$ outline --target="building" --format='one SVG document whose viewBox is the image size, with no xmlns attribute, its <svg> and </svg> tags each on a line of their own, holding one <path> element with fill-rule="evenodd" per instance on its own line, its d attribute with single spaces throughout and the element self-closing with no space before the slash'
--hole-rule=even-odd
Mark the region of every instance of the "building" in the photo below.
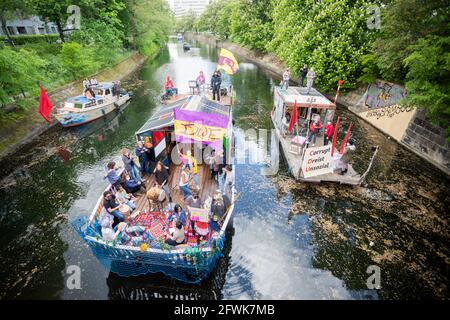
<svg viewBox="0 0 450 320">
<path fill-rule="evenodd" d="M 55 23 L 49 22 L 46 25 L 40 18 L 36 16 L 32 16 L 32 17 L 25 19 L 8 20 L 6 23 L 6 27 L 10 35 L 36 35 L 42 34 L 40 35 L 51 34 L 57 34 L 57 28 Z M 0 36 L 6 36 L 6 30 L 2 27 L 0 27 Z"/>
<path fill-rule="evenodd" d="M 176 18 L 180 18 L 189 14 L 193 12 L 197 15 L 201 15 L 209 4 L 211 0 L 169 0 L 169 4 L 171 8 L 174 13 Z"/>
</svg>

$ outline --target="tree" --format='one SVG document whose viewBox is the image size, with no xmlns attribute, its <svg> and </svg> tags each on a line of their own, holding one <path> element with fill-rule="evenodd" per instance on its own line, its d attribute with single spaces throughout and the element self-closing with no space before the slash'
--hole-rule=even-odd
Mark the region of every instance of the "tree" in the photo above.
<svg viewBox="0 0 450 320">
<path fill-rule="evenodd" d="M 408 94 L 406 100 L 408 104 L 425 108 L 427 115 L 434 124 L 439 125 L 445 129 L 448 138 L 450 141 L 450 88 L 449 84 L 450 76 L 450 37 L 445 37 L 434 35 L 419 39 L 417 43 L 409 47 L 410 55 L 404 60 L 404 64 L 408 71 L 406 78 L 406 87 Z"/>
<path fill-rule="evenodd" d="M 19 10 L 23 12 L 27 12 L 28 11 L 27 6 L 25 1 L 19 0 L 20 1 L 14 0 L 4 0 L 0 1 L 0 18 L 1 26 L 5 33 L 9 43 L 14 47 L 15 47 L 14 41 L 13 40 L 6 25 L 6 23 L 7 19 L 13 17 L 16 10 Z"/>
<path fill-rule="evenodd" d="M 77 42 L 67 42 L 63 44 L 61 52 L 61 56 L 63 64 L 66 69 L 73 79 L 78 79 L 85 75 L 88 69 L 89 58 L 84 51 L 83 47 Z"/>
<path fill-rule="evenodd" d="M 64 27 L 66 21 L 69 16 L 67 13 L 67 8 L 75 1 L 69 0 L 56 0 L 34 1 L 30 1 L 30 5 L 33 6 L 37 13 L 43 18 L 55 23 L 62 42 L 65 42 Z"/>
</svg>

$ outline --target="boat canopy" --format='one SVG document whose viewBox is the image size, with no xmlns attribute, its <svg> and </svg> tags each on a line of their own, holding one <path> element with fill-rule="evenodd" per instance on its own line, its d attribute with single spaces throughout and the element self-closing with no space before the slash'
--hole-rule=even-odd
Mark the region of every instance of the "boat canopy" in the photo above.
<svg viewBox="0 0 450 320">
<path fill-rule="evenodd" d="M 107 82 L 102 83 L 104 82 L 100 83 L 91 87 L 94 89 L 102 89 L 104 90 L 112 88 L 114 85 L 113 83 Z"/>
<path fill-rule="evenodd" d="M 299 107 L 309 108 L 328 109 L 335 109 L 336 105 L 334 104 L 318 91 L 312 87 L 308 95 L 306 87 L 290 87 L 286 90 L 279 87 L 275 87 L 275 94 L 281 98 L 285 105 L 289 106 L 293 106 L 296 102 Z"/>
<path fill-rule="evenodd" d="M 136 133 L 136 135 L 141 135 L 151 131 L 165 131 L 174 125 L 174 117 L 173 110 L 177 108 L 185 110 L 200 112 L 210 114 L 216 114 L 224 116 L 229 116 L 230 106 L 226 106 L 210 100 L 205 97 L 197 96 L 190 96 L 183 99 L 178 100 L 166 106 L 164 106 L 155 113 Z"/>
</svg>

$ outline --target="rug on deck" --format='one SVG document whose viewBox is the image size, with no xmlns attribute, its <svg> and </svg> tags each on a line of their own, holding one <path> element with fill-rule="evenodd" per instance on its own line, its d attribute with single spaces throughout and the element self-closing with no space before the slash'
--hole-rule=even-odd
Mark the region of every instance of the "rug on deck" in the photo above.
<svg viewBox="0 0 450 320">
<path fill-rule="evenodd" d="M 164 215 L 159 213 L 153 212 L 148 212 L 150 213 L 143 212 L 136 217 L 133 221 L 134 224 L 144 226 L 150 234 L 156 239 L 163 237 L 166 233 L 169 227 Z"/>
</svg>

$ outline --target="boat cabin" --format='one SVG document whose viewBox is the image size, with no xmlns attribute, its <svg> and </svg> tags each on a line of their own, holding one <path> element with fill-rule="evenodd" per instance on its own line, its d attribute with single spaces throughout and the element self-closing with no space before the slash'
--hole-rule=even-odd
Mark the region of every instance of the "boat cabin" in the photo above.
<svg viewBox="0 0 450 320">
<path fill-rule="evenodd" d="M 86 109 L 102 105 L 111 103 L 113 101 L 117 100 L 117 97 L 120 96 L 120 89 L 118 83 L 111 83 L 100 83 L 96 85 L 90 86 L 90 88 L 85 90 L 83 95 L 78 96 L 69 98 L 65 101 L 63 109 L 70 111 L 78 112 Z"/>
</svg>

